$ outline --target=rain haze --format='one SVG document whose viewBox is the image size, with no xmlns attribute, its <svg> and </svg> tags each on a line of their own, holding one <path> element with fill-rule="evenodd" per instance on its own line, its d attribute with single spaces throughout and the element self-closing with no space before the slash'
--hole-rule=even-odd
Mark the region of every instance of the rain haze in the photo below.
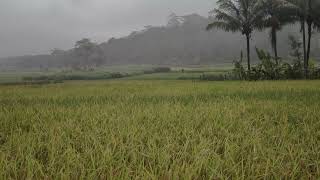
<svg viewBox="0 0 320 180">
<path fill-rule="evenodd" d="M 139 30 L 148 25 L 161 25 L 166 23 L 166 17 L 173 12 L 181 15 L 195 13 L 206 16 L 215 3 L 215 0 L 122 0 L 33 0 L 0 0 L 0 20 L 1 24 L 0 35 L 0 57 L 25 55 L 26 54 L 42 54 L 47 53 L 54 48 L 67 49 L 72 47 L 74 42 L 82 38 L 89 38 L 97 42 L 103 42 L 112 37 L 120 37 L 128 34 L 132 31 Z"/>
<path fill-rule="evenodd" d="M 320 0 L 0 0 L 0 179 L 157 179 L 320 179 L 320 107 Z"/>
</svg>

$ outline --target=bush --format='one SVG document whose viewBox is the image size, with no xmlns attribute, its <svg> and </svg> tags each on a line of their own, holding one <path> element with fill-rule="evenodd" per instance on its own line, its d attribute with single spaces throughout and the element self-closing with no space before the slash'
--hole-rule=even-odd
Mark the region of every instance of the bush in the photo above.
<svg viewBox="0 0 320 180">
<path fill-rule="evenodd" d="M 152 70 L 147 70 L 143 71 L 143 74 L 151 74 L 156 73 Z"/>
<path fill-rule="evenodd" d="M 246 80 L 270 80 L 293 79 L 300 79 L 304 78 L 304 70 L 303 63 L 300 59 L 294 60 L 293 64 L 285 63 L 280 60 L 282 59 L 275 60 L 269 53 L 257 48 L 256 47 L 256 51 L 260 61 L 260 63 L 253 67 L 252 67 L 250 72 L 245 70 L 242 64 L 242 57 L 240 61 L 235 61 L 234 68 L 233 72 L 235 79 Z M 320 69 L 315 66 L 315 63 L 310 63 L 309 70 L 309 79 L 320 79 Z"/>
<path fill-rule="evenodd" d="M 116 73 L 113 73 L 109 74 L 105 74 L 92 76 L 86 75 L 53 75 L 47 76 L 29 77 L 24 77 L 23 80 L 28 82 L 31 81 L 37 82 L 38 81 L 49 81 L 58 82 L 62 82 L 65 80 L 98 80 L 111 79 L 115 79 L 127 77 L 130 75 L 126 74 Z"/>
<path fill-rule="evenodd" d="M 246 79 L 247 77 L 246 71 L 243 65 L 242 66 L 243 58 L 243 53 L 241 50 L 241 53 L 240 60 L 236 61 L 238 60 L 234 61 L 234 66 L 235 66 L 233 70 L 233 72 L 235 79 L 240 80 Z"/>
<path fill-rule="evenodd" d="M 41 85 L 54 84 L 63 83 L 63 81 L 56 80 L 52 81 L 46 80 L 41 80 L 37 81 L 30 81 L 16 82 L 0 83 L 0 85 L 8 86 L 23 85 Z"/>
<path fill-rule="evenodd" d="M 219 75 L 211 74 L 203 74 L 200 76 L 200 80 L 205 81 L 221 81 L 232 80 L 236 80 L 236 77 L 232 74 L 217 74 Z"/>
<path fill-rule="evenodd" d="M 128 74 L 115 73 L 111 73 L 110 76 L 112 79 L 123 78 L 128 76 Z"/>
<path fill-rule="evenodd" d="M 166 73 L 171 72 L 171 68 L 167 67 L 158 67 L 154 68 L 150 70 L 146 70 L 142 73 L 144 74 L 148 74 L 161 73 Z"/>
<path fill-rule="evenodd" d="M 167 67 L 155 67 L 157 68 L 153 68 L 153 71 L 156 73 L 162 73 L 171 72 L 171 68 Z"/>
</svg>

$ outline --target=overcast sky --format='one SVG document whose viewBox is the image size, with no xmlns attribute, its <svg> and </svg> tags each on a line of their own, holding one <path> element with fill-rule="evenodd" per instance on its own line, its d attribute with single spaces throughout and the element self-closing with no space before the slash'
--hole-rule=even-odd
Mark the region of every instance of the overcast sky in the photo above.
<svg viewBox="0 0 320 180">
<path fill-rule="evenodd" d="M 90 38 L 97 42 L 107 41 L 110 37 L 120 37 L 128 34 L 132 31 L 141 29 L 147 25 L 161 25 L 165 24 L 167 16 L 173 12 L 182 15 L 192 13 L 197 13 L 207 17 L 209 10 L 213 8 L 216 0 L 0 0 L 0 57 L 29 54 L 40 54 L 47 53 L 54 48 L 68 49 L 72 47 L 75 41 L 85 37 Z"/>
</svg>

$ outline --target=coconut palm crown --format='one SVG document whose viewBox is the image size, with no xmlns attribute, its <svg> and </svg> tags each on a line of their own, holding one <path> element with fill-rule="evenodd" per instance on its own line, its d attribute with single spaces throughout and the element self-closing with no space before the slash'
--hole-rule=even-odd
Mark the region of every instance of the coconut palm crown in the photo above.
<svg viewBox="0 0 320 180">
<path fill-rule="evenodd" d="M 224 30 L 228 32 L 240 32 L 246 36 L 247 44 L 247 55 L 248 71 L 252 70 L 251 69 L 250 60 L 250 41 L 252 34 L 254 30 L 263 30 L 265 22 L 264 20 L 265 14 L 262 8 L 260 1 L 254 0 L 218 0 L 217 4 L 218 8 L 214 9 L 212 12 L 214 21 L 207 26 L 207 30 L 212 30 L 210 29 L 216 28 Z"/>
</svg>

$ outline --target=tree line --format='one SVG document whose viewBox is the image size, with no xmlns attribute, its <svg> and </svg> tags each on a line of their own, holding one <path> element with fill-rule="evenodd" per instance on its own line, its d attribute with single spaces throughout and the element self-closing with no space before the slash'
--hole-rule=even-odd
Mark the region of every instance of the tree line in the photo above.
<svg viewBox="0 0 320 180">
<path fill-rule="evenodd" d="M 269 28 L 270 34 L 270 40 L 274 55 L 273 57 L 258 49 L 256 50 L 259 58 L 265 61 L 268 60 L 270 64 L 273 59 L 275 62 L 275 68 L 279 68 L 281 59 L 278 55 L 277 36 L 278 32 L 287 24 L 299 24 L 302 38 L 303 61 L 304 77 L 309 78 L 311 44 L 311 40 L 313 35 L 313 30 L 320 31 L 320 0 L 218 0 L 217 3 L 218 7 L 211 12 L 214 21 L 207 26 L 207 31 L 215 28 L 224 30 L 228 32 L 239 32 L 246 37 L 247 49 L 247 73 L 250 77 L 252 73 L 251 62 L 250 42 L 254 31 L 262 31 Z M 291 37 L 291 47 L 296 50 L 301 46 Z M 266 68 L 263 63 L 254 69 L 254 71 L 259 71 L 256 69 Z M 237 63 L 236 67 L 241 70 L 241 64 Z M 287 66 L 288 64 L 282 64 L 282 66 Z M 298 47 L 293 47 L 292 46 L 300 46 Z"/>
</svg>

